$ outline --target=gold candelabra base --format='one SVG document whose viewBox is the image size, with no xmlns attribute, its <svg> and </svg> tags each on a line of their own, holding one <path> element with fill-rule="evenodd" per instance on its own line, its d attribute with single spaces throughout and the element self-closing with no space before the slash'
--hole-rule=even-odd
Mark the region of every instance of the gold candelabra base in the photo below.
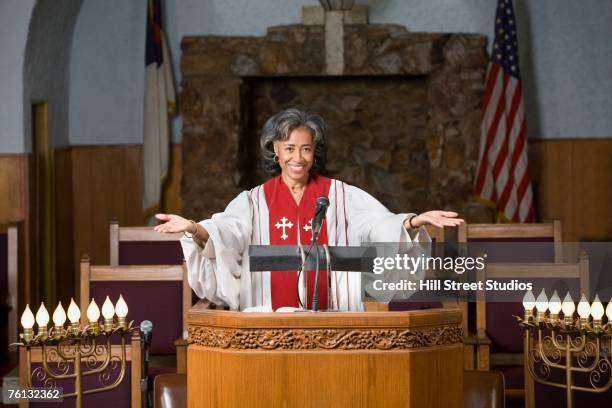
<svg viewBox="0 0 612 408">
<path fill-rule="evenodd" d="M 602 393 L 608 391 L 612 386 L 612 325 L 608 324 L 602 326 L 600 321 L 592 325 L 587 322 L 554 319 L 547 322 L 542 319 L 533 320 L 528 317 L 524 319 L 517 316 L 518 323 L 525 329 L 524 336 L 524 363 L 530 375 L 536 382 L 553 387 L 565 389 L 568 408 L 573 408 L 573 392 L 578 391 L 596 393 Z M 562 374 L 563 380 L 555 381 L 553 375 L 555 371 Z M 576 374 L 580 373 L 587 379 L 582 383 L 578 383 Z"/>
<path fill-rule="evenodd" d="M 100 332 L 88 326 L 82 328 L 73 326 L 70 331 L 53 329 L 48 333 L 40 333 L 35 336 L 26 335 L 22 336 L 23 342 L 18 344 L 20 351 L 20 363 L 22 367 L 22 372 L 20 376 L 21 386 L 28 389 L 34 386 L 41 386 L 47 388 L 58 388 L 58 382 L 74 382 L 74 392 L 63 393 L 63 398 L 76 397 L 76 407 L 83 407 L 83 395 L 109 391 L 119 386 L 125 376 L 127 357 L 126 336 L 135 330 L 131 321 L 129 325 L 121 324 L 113 325 L 110 330 Z M 97 387 L 85 389 L 83 383 L 84 377 L 97 376 L 98 383 Z M 119 336 L 119 344 L 112 344 L 111 340 L 112 336 Z"/>
</svg>

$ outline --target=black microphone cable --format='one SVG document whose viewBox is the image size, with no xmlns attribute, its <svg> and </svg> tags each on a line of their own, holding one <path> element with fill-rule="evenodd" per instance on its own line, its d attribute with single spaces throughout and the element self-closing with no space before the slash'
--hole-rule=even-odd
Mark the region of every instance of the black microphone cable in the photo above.
<svg viewBox="0 0 612 408">
<path fill-rule="evenodd" d="M 318 311 L 318 289 L 319 271 L 319 267 L 320 257 L 318 244 L 315 240 L 314 243 L 316 254 L 316 260 L 315 264 L 316 266 L 315 273 L 314 286 L 314 290 L 312 304 L 312 310 L 314 311 Z"/>
<path fill-rule="evenodd" d="M 301 299 L 299 292 L 299 283 L 301 275 L 303 271 L 303 269 L 298 270 L 296 289 L 299 307 L 304 308 L 304 305 Z M 315 246 L 315 241 L 312 241 L 310 246 L 305 254 L 304 263 L 304 267 L 306 264 L 309 256 L 311 251 L 312 251 L 314 244 Z"/>
</svg>

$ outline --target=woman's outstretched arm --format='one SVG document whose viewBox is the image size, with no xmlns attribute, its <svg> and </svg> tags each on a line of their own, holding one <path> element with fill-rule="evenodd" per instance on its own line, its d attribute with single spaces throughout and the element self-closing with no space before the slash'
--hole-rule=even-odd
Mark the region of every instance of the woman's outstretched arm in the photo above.
<svg viewBox="0 0 612 408">
<path fill-rule="evenodd" d="M 404 223 L 404 227 L 408 230 L 412 228 L 417 228 L 429 224 L 441 228 L 446 226 L 453 227 L 463 224 L 464 220 L 459 218 L 457 212 L 447 211 L 433 210 L 414 216 L 408 218 Z"/>
<path fill-rule="evenodd" d="M 162 233 L 186 233 L 191 234 L 194 241 L 201 247 L 209 238 L 209 233 L 203 226 L 191 220 L 188 220 L 180 216 L 173 214 L 156 214 L 155 218 L 165 222 L 153 228 L 156 231 Z"/>
</svg>

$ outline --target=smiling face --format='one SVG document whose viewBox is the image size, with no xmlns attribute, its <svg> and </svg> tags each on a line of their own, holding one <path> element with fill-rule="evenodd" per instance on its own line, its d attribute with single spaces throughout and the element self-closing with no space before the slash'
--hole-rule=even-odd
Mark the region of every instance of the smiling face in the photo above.
<svg viewBox="0 0 612 408">
<path fill-rule="evenodd" d="M 314 148 L 313 139 L 309 130 L 302 128 L 295 128 L 289 135 L 287 140 L 274 142 L 274 149 L 275 153 L 278 157 L 278 162 L 281 168 L 283 177 L 288 181 L 293 181 L 304 185 L 308 180 L 309 172 L 314 162 Z"/>
</svg>

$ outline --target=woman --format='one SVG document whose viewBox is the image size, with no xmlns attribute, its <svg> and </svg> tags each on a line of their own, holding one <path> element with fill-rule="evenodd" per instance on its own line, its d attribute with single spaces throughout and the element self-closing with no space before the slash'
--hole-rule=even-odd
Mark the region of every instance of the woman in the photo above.
<svg viewBox="0 0 612 408">
<path fill-rule="evenodd" d="M 256 307 L 260 310 L 275 310 L 281 307 L 297 307 L 299 301 L 297 293 L 297 273 L 249 272 L 248 249 L 249 244 L 268 245 L 287 245 L 311 242 L 312 218 L 317 197 L 325 194 L 331 202 L 317 240 L 319 244 L 359 246 L 362 242 L 398 242 L 429 241 L 427 234 L 421 227 L 430 224 L 438 227 L 455 226 L 463 222 L 455 212 L 431 211 L 420 214 L 393 214 L 375 199 L 363 191 L 340 181 L 320 176 L 317 171 L 324 166 L 326 139 L 323 120 L 318 116 L 296 109 L 288 109 L 272 116 L 266 123 L 261 136 L 261 146 L 266 170 L 274 176 L 264 184 L 242 193 L 229 204 L 225 211 L 199 223 L 171 214 L 156 214 L 157 218 L 165 222 L 155 227 L 156 231 L 164 233 L 184 232 L 185 236 L 181 241 L 189 272 L 189 282 L 196 294 L 213 302 L 227 304 L 232 309 L 246 309 Z M 331 272 L 331 308 L 342 310 L 361 310 L 361 273 Z M 327 277 L 319 278 L 319 296 L 322 310 L 327 306 Z M 313 285 L 309 276 L 308 293 L 313 293 Z"/>
</svg>

